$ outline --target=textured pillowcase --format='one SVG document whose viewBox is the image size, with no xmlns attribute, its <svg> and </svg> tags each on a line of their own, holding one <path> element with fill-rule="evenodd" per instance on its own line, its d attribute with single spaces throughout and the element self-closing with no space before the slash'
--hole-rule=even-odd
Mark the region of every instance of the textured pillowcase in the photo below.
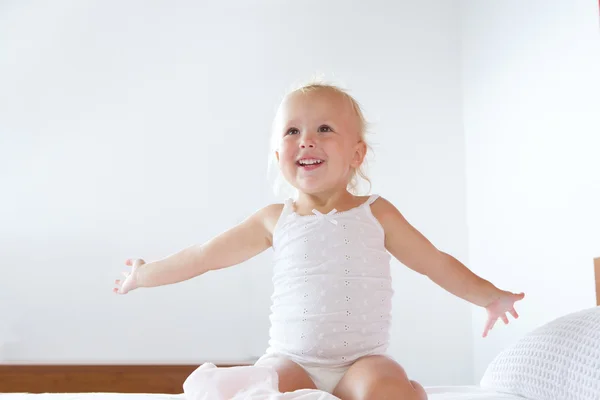
<svg viewBox="0 0 600 400">
<path fill-rule="evenodd" d="M 482 387 L 521 396 L 531 400 L 600 400 L 600 307 L 594 307 L 560 317 L 536 329 L 525 336 L 515 344 L 504 350 L 493 360 L 487 368 L 480 383 Z"/>
</svg>

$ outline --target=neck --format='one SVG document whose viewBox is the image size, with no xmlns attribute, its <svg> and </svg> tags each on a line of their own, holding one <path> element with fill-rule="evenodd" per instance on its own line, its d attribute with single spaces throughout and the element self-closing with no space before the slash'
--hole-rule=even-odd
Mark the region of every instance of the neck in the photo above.
<svg viewBox="0 0 600 400">
<path fill-rule="evenodd" d="M 296 201 L 296 207 L 298 212 L 306 213 L 310 213 L 312 209 L 316 209 L 321 212 L 326 213 L 335 208 L 339 210 L 341 208 L 351 208 L 355 201 L 355 197 L 345 188 L 341 189 L 337 189 L 316 193 L 306 193 L 300 192 Z"/>
</svg>

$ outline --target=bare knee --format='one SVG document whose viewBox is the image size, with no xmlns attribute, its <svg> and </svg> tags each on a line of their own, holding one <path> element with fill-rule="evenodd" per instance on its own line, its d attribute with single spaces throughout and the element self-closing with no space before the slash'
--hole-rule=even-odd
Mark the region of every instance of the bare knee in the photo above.
<svg viewBox="0 0 600 400">
<path fill-rule="evenodd" d="M 426 392 L 422 385 L 421 385 L 417 382 L 413 380 L 409 380 L 414 389 L 418 397 L 415 398 L 418 400 L 427 400 L 428 397 Z"/>
<path fill-rule="evenodd" d="M 423 388 L 417 382 L 404 380 L 393 376 L 383 376 L 373 380 L 366 387 L 359 400 L 427 400 L 427 396 Z"/>
<path fill-rule="evenodd" d="M 357 361 L 348 371 L 336 388 L 333 394 L 344 400 L 427 400 L 427 396 L 425 391 L 421 385 L 414 381 L 409 380 L 407 375 L 403 368 L 393 360 L 383 356 L 370 356 Z"/>
<path fill-rule="evenodd" d="M 395 377 L 387 376 L 372 380 L 366 386 L 361 399 L 362 400 L 378 399 L 385 400 L 400 399 L 397 394 L 404 394 L 408 390 L 405 382 L 400 382 Z M 402 396 L 403 400 L 407 396 Z"/>
</svg>

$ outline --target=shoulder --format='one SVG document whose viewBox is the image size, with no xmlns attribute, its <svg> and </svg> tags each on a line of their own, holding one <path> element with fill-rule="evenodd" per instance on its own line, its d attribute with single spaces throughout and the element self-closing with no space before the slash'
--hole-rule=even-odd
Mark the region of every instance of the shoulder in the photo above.
<svg viewBox="0 0 600 400">
<path fill-rule="evenodd" d="M 279 203 L 273 203 L 267 205 L 260 209 L 255 213 L 253 217 L 259 220 L 268 232 L 270 234 L 272 234 L 282 212 L 285 204 Z"/>
<path fill-rule="evenodd" d="M 388 200 L 382 196 L 378 196 L 376 200 L 371 204 L 371 211 L 373 215 L 379 222 L 381 224 L 385 231 L 387 231 L 399 223 L 403 223 L 405 220 L 403 216 L 396 206 Z"/>
<path fill-rule="evenodd" d="M 378 196 L 371 205 L 372 212 L 378 219 L 392 216 L 394 214 L 399 213 L 399 210 L 388 200 L 382 196 Z"/>
</svg>

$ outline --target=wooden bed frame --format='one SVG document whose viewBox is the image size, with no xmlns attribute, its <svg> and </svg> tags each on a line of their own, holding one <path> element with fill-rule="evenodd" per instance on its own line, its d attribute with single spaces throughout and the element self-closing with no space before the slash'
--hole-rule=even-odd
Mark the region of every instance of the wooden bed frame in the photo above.
<svg viewBox="0 0 600 400">
<path fill-rule="evenodd" d="M 0 365 L 0 392 L 11 393 L 19 392 L 40 393 L 72 393 L 95 392 L 179 394 L 183 391 L 182 386 L 185 380 L 200 364 L 196 365 Z M 216 364 L 220 367 L 228 367 L 249 364 L 239 363 L 232 364 Z"/>
<path fill-rule="evenodd" d="M 595 282 L 596 300 L 596 305 L 600 306 L 600 257 L 594 259 Z"/>
<path fill-rule="evenodd" d="M 185 380 L 201 363 L 197 365 L 9 365 L 0 365 L 0 392 L 59 393 L 105 392 L 120 393 L 147 393 L 178 394 L 182 393 L 182 385 Z M 600 306 L 600 257 L 594 259 L 594 266 L 596 301 L 596 305 Z M 248 363 L 233 363 L 229 364 L 216 364 L 220 367 L 226 367 L 248 365 Z"/>
</svg>

